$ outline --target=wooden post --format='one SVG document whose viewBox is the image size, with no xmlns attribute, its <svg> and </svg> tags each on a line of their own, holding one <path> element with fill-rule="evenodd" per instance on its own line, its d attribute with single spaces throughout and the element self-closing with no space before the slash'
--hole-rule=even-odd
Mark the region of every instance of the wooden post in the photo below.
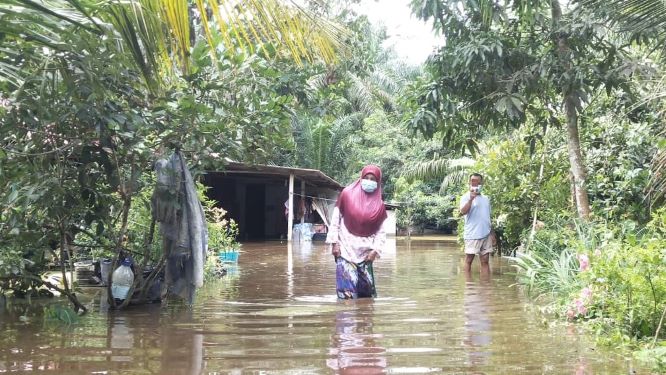
<svg viewBox="0 0 666 375">
<path fill-rule="evenodd" d="M 304 239 L 303 238 L 303 223 L 305 223 L 305 204 L 303 207 L 303 216 L 301 216 L 301 235 L 297 237 L 299 242 Z M 302 201 L 304 205 L 305 203 L 305 180 L 301 180 L 301 203 Z"/>
<path fill-rule="evenodd" d="M 301 200 L 305 201 L 305 181 L 303 180 L 301 180 Z M 301 216 L 301 224 L 304 224 L 305 212 L 305 206 L 304 209 L 303 216 Z M 301 225 L 301 229 L 303 226 L 304 225 Z"/>
<path fill-rule="evenodd" d="M 294 216 L 293 209 L 293 204 L 294 182 L 294 174 L 292 173 L 289 177 L 289 184 L 288 207 L 288 215 L 287 222 L 288 229 L 287 236 L 287 240 L 290 241 L 292 240 L 293 232 L 293 220 Z"/>
</svg>

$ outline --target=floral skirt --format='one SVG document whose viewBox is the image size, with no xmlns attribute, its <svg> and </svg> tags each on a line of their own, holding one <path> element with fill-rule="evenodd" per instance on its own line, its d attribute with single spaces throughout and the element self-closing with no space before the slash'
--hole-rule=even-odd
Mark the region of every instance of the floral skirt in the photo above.
<svg viewBox="0 0 666 375">
<path fill-rule="evenodd" d="M 376 297 L 376 293 L 373 270 L 372 266 L 372 262 L 363 262 L 356 264 L 348 261 L 341 257 L 336 257 L 336 289 L 338 298 L 343 299 L 350 299 Z"/>
</svg>

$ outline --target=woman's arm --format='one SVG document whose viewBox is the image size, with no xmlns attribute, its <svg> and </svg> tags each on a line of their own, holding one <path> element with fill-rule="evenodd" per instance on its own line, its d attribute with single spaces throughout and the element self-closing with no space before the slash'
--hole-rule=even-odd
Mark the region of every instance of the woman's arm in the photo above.
<svg viewBox="0 0 666 375">
<path fill-rule="evenodd" d="M 325 242 L 332 245 L 331 248 L 331 253 L 336 257 L 340 255 L 339 236 L 340 225 L 341 217 L 338 207 L 335 207 L 333 211 L 330 225 L 328 229 L 327 237 Z"/>
<path fill-rule="evenodd" d="M 386 244 L 386 231 L 384 226 L 385 220 L 380 227 L 373 237 L 372 251 L 366 256 L 366 261 L 373 261 L 377 258 L 381 258 L 384 249 Z"/>
</svg>

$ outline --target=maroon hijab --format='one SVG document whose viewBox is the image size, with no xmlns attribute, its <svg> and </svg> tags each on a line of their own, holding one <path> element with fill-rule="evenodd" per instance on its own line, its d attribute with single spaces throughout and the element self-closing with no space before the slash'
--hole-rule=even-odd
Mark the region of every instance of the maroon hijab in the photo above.
<svg viewBox="0 0 666 375">
<path fill-rule="evenodd" d="M 386 210 L 382 199 L 381 178 L 382 176 L 380 168 L 374 165 L 368 165 L 361 171 L 361 178 L 346 187 L 341 193 L 336 204 L 339 209 L 344 221 L 346 228 L 353 234 L 357 236 L 366 237 L 376 233 L 387 216 Z M 376 177 L 378 185 L 377 189 L 371 193 L 367 193 L 361 189 L 361 179 L 368 173 L 372 174 Z"/>
</svg>

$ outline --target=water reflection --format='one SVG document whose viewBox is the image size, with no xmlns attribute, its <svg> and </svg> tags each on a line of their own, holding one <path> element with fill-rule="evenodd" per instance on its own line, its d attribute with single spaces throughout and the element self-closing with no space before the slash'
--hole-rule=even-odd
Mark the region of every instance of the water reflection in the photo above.
<svg viewBox="0 0 666 375">
<path fill-rule="evenodd" d="M 192 314 L 192 310 L 184 306 L 179 306 L 172 315 L 182 328 L 170 325 L 160 327 L 161 337 L 163 337 L 161 360 L 161 373 L 165 374 L 184 375 L 198 375 L 204 373 L 205 364 L 204 359 L 204 334 L 198 330 L 191 329 L 189 325 L 195 326 L 196 321 Z"/>
<path fill-rule="evenodd" d="M 492 340 L 491 336 L 492 324 L 490 314 L 491 283 L 488 277 L 480 276 L 480 281 L 475 281 L 470 273 L 465 273 L 465 286 L 463 298 L 464 330 L 464 334 L 462 344 L 467 355 L 467 362 L 474 371 L 488 364 L 491 356 L 490 347 Z"/>
<path fill-rule="evenodd" d="M 374 304 L 372 299 L 361 299 L 357 300 L 341 301 L 348 309 L 335 313 L 335 330 L 331 337 L 331 346 L 329 353 L 330 358 L 326 359 L 326 365 L 339 374 L 384 374 L 387 367 L 386 349 L 378 345 L 382 335 L 373 333 Z"/>
<path fill-rule="evenodd" d="M 165 306 L 151 305 L 139 309 L 120 312 L 111 312 L 108 318 L 108 325 L 106 351 L 99 347 L 99 351 L 108 353 L 106 360 L 119 364 L 113 368 L 132 370 L 131 372 L 143 372 L 182 375 L 198 375 L 204 373 L 204 333 L 194 328 L 199 325 L 198 319 L 194 314 L 192 309 L 182 304 Z M 97 370 L 107 367 L 98 363 L 89 362 L 84 364 L 86 369 Z"/>
<path fill-rule="evenodd" d="M 313 241 L 304 241 L 300 242 L 289 242 L 288 247 L 294 246 L 293 247 L 299 255 L 303 261 L 309 261 L 313 253 L 314 245 Z"/>
<path fill-rule="evenodd" d="M 617 374 L 635 370 L 621 356 L 596 349 L 577 329 L 567 333 L 562 326 L 544 326 L 539 315 L 525 308 L 527 301 L 522 292 L 510 286 L 516 280 L 501 271 L 501 263 L 493 267 L 492 281 L 481 279 L 477 267 L 467 279 L 461 269 L 463 253 L 454 242 L 392 240 L 375 267 L 379 298 L 371 300 L 337 301 L 335 294 L 335 263 L 324 243 L 294 243 L 293 248 L 277 242 L 245 244 L 238 264 L 227 264 L 227 273 L 219 281 L 205 284 L 192 307 L 169 303 L 135 307 L 121 311 L 107 311 L 101 303 L 106 302 L 105 289 L 88 292 L 86 304 L 94 296 L 91 313 L 72 327 L 60 325 L 45 326 L 40 314 L 43 306 L 33 308 L 8 302 L 0 313 L 0 373 L 46 370 L 54 374 L 159 374 L 190 375 L 224 373 L 327 374 L 424 373 L 505 374 Z"/>
<path fill-rule="evenodd" d="M 130 320 L 129 316 L 119 316 L 110 318 L 110 346 L 114 353 L 119 353 L 110 357 L 110 361 L 123 362 L 128 362 L 132 360 L 132 358 L 130 354 L 134 346 L 134 337 L 132 328 L 129 326 L 128 321 Z M 124 355 L 117 355 L 121 353 Z"/>
</svg>

